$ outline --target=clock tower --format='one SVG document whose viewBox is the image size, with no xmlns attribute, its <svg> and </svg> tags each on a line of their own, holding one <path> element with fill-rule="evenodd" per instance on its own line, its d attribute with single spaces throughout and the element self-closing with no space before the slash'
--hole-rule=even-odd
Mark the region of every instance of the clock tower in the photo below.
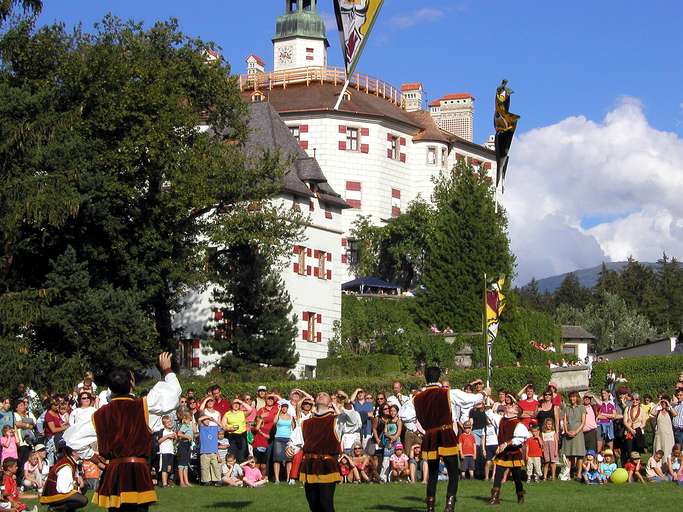
<svg viewBox="0 0 683 512">
<path fill-rule="evenodd" d="M 327 66 L 327 49 L 329 45 L 326 36 L 325 23 L 318 13 L 317 0 L 285 0 L 285 13 L 277 18 L 276 34 L 273 39 L 274 55 L 274 71 L 295 68 L 299 68 L 311 66 Z"/>
</svg>

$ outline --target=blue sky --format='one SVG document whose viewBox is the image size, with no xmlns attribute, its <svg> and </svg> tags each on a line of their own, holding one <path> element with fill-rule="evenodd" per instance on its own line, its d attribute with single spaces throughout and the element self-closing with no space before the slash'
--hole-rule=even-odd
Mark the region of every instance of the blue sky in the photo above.
<svg viewBox="0 0 683 512">
<path fill-rule="evenodd" d="M 570 2 L 471 0 L 387 0 L 374 34 L 359 64 L 359 69 L 396 85 L 406 81 L 422 81 L 431 100 L 445 93 L 467 91 L 476 96 L 475 140 L 483 142 L 491 131 L 493 92 L 502 77 L 508 78 L 514 91 L 512 110 L 522 115 L 521 131 L 551 124 L 570 116 L 582 114 L 591 119 L 601 120 L 623 95 L 640 98 L 651 124 L 660 129 L 683 134 L 683 65 L 683 40 L 680 36 L 681 6 L 680 0 L 577 0 Z M 195 0 L 191 2 L 175 0 L 45 0 L 45 7 L 40 19 L 44 24 L 61 19 L 71 26 L 81 20 L 87 28 L 108 12 L 148 23 L 176 16 L 186 33 L 216 42 L 222 46 L 224 55 L 237 71 L 244 71 L 244 58 L 252 51 L 261 56 L 272 66 L 271 38 L 275 28 L 275 19 L 283 10 L 283 0 Z M 338 36 L 329 22 L 330 64 L 341 65 Z M 319 0 L 326 19 L 332 20 L 332 0 Z"/>
<path fill-rule="evenodd" d="M 492 131 L 493 93 L 502 78 L 507 78 L 515 91 L 511 110 L 522 117 L 512 149 L 505 196 L 501 199 L 510 217 L 510 239 L 518 262 L 517 283 L 598 264 L 602 261 L 620 261 L 632 256 L 643 261 L 656 261 L 663 251 L 683 259 L 683 117 L 683 39 L 680 34 L 682 0 L 576 0 L 569 2 L 533 0 L 387 0 L 357 69 L 398 86 L 403 82 L 422 81 L 429 100 L 451 92 L 470 92 L 477 98 L 474 141 L 484 142 Z M 63 21 L 69 26 L 82 22 L 87 29 L 107 13 L 152 24 L 156 20 L 176 17 L 185 33 L 218 43 L 235 72 L 245 72 L 244 57 L 253 52 L 264 58 L 272 69 L 272 42 L 276 17 L 285 9 L 283 0 L 134 0 L 46 0 L 40 23 Z M 320 9 L 328 23 L 330 65 L 342 65 L 331 0 L 319 0 Z"/>
</svg>

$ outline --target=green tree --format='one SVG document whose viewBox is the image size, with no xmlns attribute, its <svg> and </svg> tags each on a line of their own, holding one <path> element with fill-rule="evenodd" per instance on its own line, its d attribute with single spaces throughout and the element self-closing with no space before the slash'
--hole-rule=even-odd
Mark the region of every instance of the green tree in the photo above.
<svg viewBox="0 0 683 512">
<path fill-rule="evenodd" d="M 45 308 L 53 308 L 49 261 L 57 261 L 71 245 L 78 261 L 86 266 L 91 294 L 83 292 L 97 312 L 102 302 L 112 300 L 123 312 L 135 307 L 153 323 L 155 344 L 148 344 L 146 336 L 129 340 L 141 347 L 174 347 L 172 312 L 180 308 L 188 291 L 208 283 L 207 252 L 212 247 L 259 244 L 264 258 L 275 260 L 291 246 L 301 227 L 290 212 L 267 201 L 280 190 L 284 166 L 277 155 L 246 159 L 241 145 L 247 138 L 246 108 L 235 80 L 228 78 L 231 68 L 223 60 L 207 64 L 206 51 L 215 47 L 211 44 L 185 36 L 175 21 L 160 22 L 149 28 L 108 16 L 89 34 L 77 30 L 68 34 L 62 25 L 35 28 L 32 17 L 10 25 L 0 38 L 0 335 L 11 344 L 18 337 L 27 340 L 28 351 L 49 345 L 55 354 L 89 354 L 72 343 L 88 342 L 88 339 L 69 337 L 68 330 L 38 329 Z M 150 354 L 130 353 L 137 366 L 145 365 Z M 124 323 L 120 331 L 105 334 L 115 340 L 131 333 Z M 197 130 L 197 126 L 208 123 L 214 131 Z M 46 338 L 44 332 L 61 333 L 56 338 Z M 114 321 L 106 328 L 117 329 Z"/>
<path fill-rule="evenodd" d="M 670 258 L 665 254 L 657 261 L 656 284 L 656 299 L 649 302 L 653 305 L 649 312 L 653 322 L 663 333 L 675 334 L 683 330 L 683 268 L 676 258 Z"/>
<path fill-rule="evenodd" d="M 14 6 L 20 5 L 25 13 L 28 12 L 39 13 L 42 9 L 43 2 L 40 0 L 0 0 L 0 25 L 10 16 L 13 11 Z"/>
<path fill-rule="evenodd" d="M 587 305 L 582 310 L 566 304 L 558 306 L 554 319 L 560 324 L 580 325 L 597 337 L 596 350 L 599 353 L 611 350 L 640 344 L 653 337 L 657 333 L 646 317 L 628 306 L 621 296 L 602 291 L 597 297 L 596 301 Z"/>
<path fill-rule="evenodd" d="M 574 273 L 568 273 L 555 294 L 555 302 L 557 306 L 562 305 L 566 305 L 581 309 L 590 301 L 590 290 L 582 286 L 581 285 Z"/>
<path fill-rule="evenodd" d="M 424 289 L 417 296 L 417 313 L 422 325 L 435 324 L 441 328 L 450 327 L 459 332 L 481 330 L 484 275 L 493 276 L 506 275 L 510 281 L 514 265 L 514 257 L 510 251 L 505 210 L 501 208 L 496 213 L 490 180 L 483 170 L 478 171 L 461 161 L 452 172 L 443 174 L 435 181 L 434 198 L 436 209 L 432 231 L 428 241 L 427 256 L 422 282 Z"/>
<path fill-rule="evenodd" d="M 619 273 L 613 270 L 609 270 L 603 261 L 597 282 L 594 288 L 595 293 L 608 292 L 614 294 L 618 294 L 620 290 L 620 277 Z"/>
<path fill-rule="evenodd" d="M 355 221 L 349 237 L 357 244 L 359 251 L 358 260 L 352 264 L 352 272 L 358 277 L 375 276 L 400 285 L 402 289 L 412 289 L 419 283 L 424 269 L 427 251 L 427 242 L 431 234 L 434 215 L 434 209 L 425 201 L 419 197 L 415 201 L 411 202 L 407 210 L 397 217 L 390 220 L 383 226 L 373 226 L 369 217 L 360 217 Z"/>
<path fill-rule="evenodd" d="M 252 245 L 244 245 L 230 248 L 215 258 L 219 286 L 214 293 L 214 300 L 228 310 L 232 325 L 232 333 L 223 338 L 217 336 L 212 343 L 213 348 L 224 355 L 219 365 L 223 370 L 236 372 L 262 365 L 291 368 L 296 364 L 298 357 L 295 353 L 295 345 L 294 340 L 297 334 L 297 318 L 292 313 L 292 305 L 281 279 L 272 267 L 268 257 L 262 254 L 260 249 Z"/>
<path fill-rule="evenodd" d="M 550 312 L 553 308 L 553 298 L 551 294 L 547 292 L 541 294 L 539 289 L 537 280 L 533 277 L 532 280 L 524 286 L 515 290 L 519 298 L 520 303 L 523 307 L 540 311 Z"/>
</svg>

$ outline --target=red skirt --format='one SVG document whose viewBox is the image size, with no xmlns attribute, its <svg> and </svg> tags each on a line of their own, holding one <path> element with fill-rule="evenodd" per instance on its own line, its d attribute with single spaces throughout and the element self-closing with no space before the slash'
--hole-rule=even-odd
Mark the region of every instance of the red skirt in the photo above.
<svg viewBox="0 0 683 512">
<path fill-rule="evenodd" d="M 441 457 L 459 455 L 459 445 L 457 436 L 451 424 L 442 427 L 428 430 L 425 434 L 422 441 L 422 457 L 426 460 L 435 460 Z"/>
<path fill-rule="evenodd" d="M 157 497 L 151 476 L 151 472 L 147 463 L 139 462 L 121 462 L 111 461 L 101 476 L 97 492 L 93 496 L 92 502 L 103 508 L 118 508 L 126 504 L 136 504 L 141 505 L 157 502 Z"/>
</svg>

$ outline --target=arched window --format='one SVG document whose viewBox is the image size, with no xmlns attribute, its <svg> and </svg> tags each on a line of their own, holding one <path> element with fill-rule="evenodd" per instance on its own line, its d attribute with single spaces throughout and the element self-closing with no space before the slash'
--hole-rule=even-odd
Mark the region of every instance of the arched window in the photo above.
<svg viewBox="0 0 683 512">
<path fill-rule="evenodd" d="M 252 102 L 261 102 L 265 101 L 266 98 L 264 94 L 259 91 L 255 91 L 252 95 L 251 98 Z"/>
</svg>

